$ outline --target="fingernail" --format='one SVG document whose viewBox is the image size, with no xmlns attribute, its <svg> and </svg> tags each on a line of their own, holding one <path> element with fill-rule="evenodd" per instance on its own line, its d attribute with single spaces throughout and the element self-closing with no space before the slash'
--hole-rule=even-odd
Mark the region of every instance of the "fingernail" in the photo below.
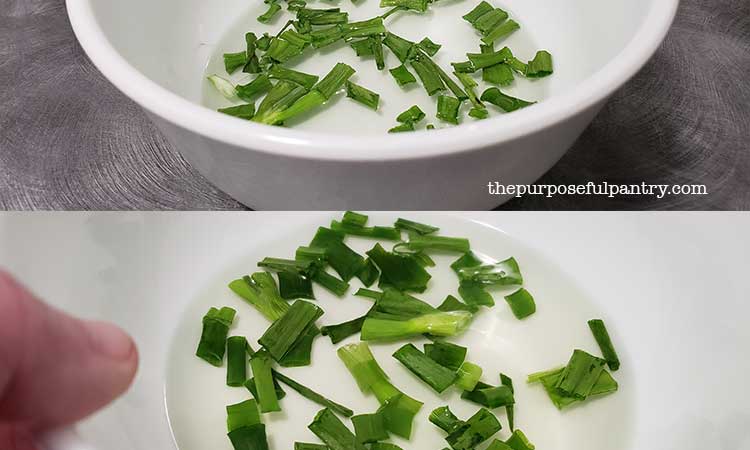
<svg viewBox="0 0 750 450">
<path fill-rule="evenodd" d="M 103 322 L 87 322 L 86 327 L 93 344 L 98 351 L 109 357 L 117 359 L 126 359 L 131 356 L 135 348 L 133 341 L 128 335 L 117 326 Z"/>
</svg>

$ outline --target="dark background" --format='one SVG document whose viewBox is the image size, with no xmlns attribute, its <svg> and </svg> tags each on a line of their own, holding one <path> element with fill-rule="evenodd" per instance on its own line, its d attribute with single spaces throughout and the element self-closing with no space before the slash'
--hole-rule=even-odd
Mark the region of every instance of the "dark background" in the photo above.
<svg viewBox="0 0 750 450">
<path fill-rule="evenodd" d="M 139 108 L 117 90 L 93 67 L 74 38 L 62 0 L 0 0 L 0 209 L 108 210 L 197 209 L 244 209 L 241 205 L 205 181 L 164 139 Z M 682 0 L 674 27 L 652 61 L 614 97 L 563 160 L 538 182 L 546 184 L 570 184 L 590 181 L 623 184 L 706 184 L 710 195 L 657 198 L 640 196 L 612 198 L 588 196 L 528 197 L 508 202 L 502 209 L 693 209 L 750 210 L 750 2 L 746 0 Z"/>
</svg>

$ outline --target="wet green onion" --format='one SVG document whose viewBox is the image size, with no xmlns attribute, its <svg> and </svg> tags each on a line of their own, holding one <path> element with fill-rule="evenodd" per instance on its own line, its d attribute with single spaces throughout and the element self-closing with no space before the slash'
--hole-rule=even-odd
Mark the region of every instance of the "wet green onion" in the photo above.
<svg viewBox="0 0 750 450">
<path fill-rule="evenodd" d="M 498 25 L 488 32 L 482 39 L 483 42 L 488 44 L 505 37 L 520 29 L 520 25 L 515 21 L 511 19 L 503 23 Z"/>
<path fill-rule="evenodd" d="M 320 405 L 330 409 L 346 417 L 350 417 L 354 414 L 352 410 L 333 401 L 305 386 L 282 374 L 277 371 L 273 371 L 273 375 L 275 379 L 285 384 L 289 387 L 297 392 L 302 396 Z"/>
<path fill-rule="evenodd" d="M 364 342 L 369 340 L 378 341 L 389 341 L 407 338 L 427 333 L 436 336 L 454 336 L 463 332 L 471 322 L 472 314 L 464 311 L 443 312 L 439 311 L 405 320 L 380 319 L 369 317 L 365 320 L 362 329 L 361 338 Z"/>
<path fill-rule="evenodd" d="M 232 336 L 227 339 L 227 378 L 226 382 L 228 386 L 235 387 L 243 386 L 247 379 L 247 363 L 248 359 L 247 346 L 248 344 L 246 338 L 242 336 Z"/>
<path fill-rule="evenodd" d="M 241 105 L 225 108 L 218 109 L 219 112 L 242 119 L 249 120 L 253 118 L 255 111 L 255 105 L 251 103 L 252 104 Z"/>
<path fill-rule="evenodd" d="M 401 255 L 386 251 L 380 244 L 376 244 L 367 254 L 381 271 L 381 281 L 384 281 L 402 291 L 407 291 L 424 292 L 431 277 L 419 263 L 412 257 Z"/>
<path fill-rule="evenodd" d="M 258 341 L 268 352 L 277 361 L 281 360 L 303 334 L 308 327 L 313 325 L 318 318 L 323 315 L 323 310 L 317 306 L 309 302 L 301 300 L 297 300 L 282 317 L 272 324 Z"/>
<path fill-rule="evenodd" d="M 397 121 L 403 123 L 416 123 L 421 121 L 425 117 L 425 113 L 415 104 L 408 109 L 397 116 Z"/>
<path fill-rule="evenodd" d="M 227 423 L 228 433 L 242 427 L 255 425 L 256 424 L 261 423 L 261 417 L 255 400 L 250 399 L 239 403 L 226 406 L 227 418 Z"/>
<path fill-rule="evenodd" d="M 514 430 L 512 436 L 505 442 L 509 447 L 514 450 L 534 450 L 535 446 L 532 444 L 521 430 Z"/>
<path fill-rule="evenodd" d="M 424 344 L 425 354 L 438 364 L 453 371 L 457 371 L 461 366 L 465 360 L 467 349 L 464 347 L 451 343 L 438 341 L 438 342 Z"/>
<path fill-rule="evenodd" d="M 234 84 L 224 78 L 217 75 L 211 75 L 206 78 L 211 84 L 221 95 L 230 100 L 235 100 L 238 95 L 237 91 Z"/>
<path fill-rule="evenodd" d="M 376 93 L 347 80 L 346 85 L 347 96 L 371 109 L 377 111 L 379 104 L 380 95 Z"/>
<path fill-rule="evenodd" d="M 420 351 L 412 344 L 406 344 L 393 353 L 394 358 L 400 362 L 410 371 L 437 392 L 441 393 L 453 384 L 456 377 L 456 372 L 439 364 L 434 360 Z"/>
<path fill-rule="evenodd" d="M 244 300 L 259 311 L 260 313 L 270 321 L 275 321 L 285 314 L 289 310 L 289 305 L 280 295 L 275 281 L 272 275 L 266 272 L 258 272 L 250 276 L 246 276 L 241 279 L 234 280 L 229 284 L 229 288 Z"/>
<path fill-rule="evenodd" d="M 236 312 L 233 308 L 225 307 L 219 309 L 212 307 L 202 319 L 203 327 L 201 336 L 196 355 L 202 359 L 217 367 L 222 365 L 226 349 L 227 336 L 234 319 Z"/>
<path fill-rule="evenodd" d="M 252 369 L 254 384 L 257 391 L 256 399 L 259 403 L 261 412 L 265 413 L 281 410 L 279 404 L 271 368 L 271 361 L 267 351 L 262 350 L 253 354 L 250 360 L 250 364 Z"/>
<path fill-rule="evenodd" d="M 491 103 L 507 112 L 512 112 L 529 106 L 535 104 L 535 102 L 530 102 L 509 96 L 503 93 L 498 89 L 493 87 L 485 91 L 482 95 L 481 100 Z"/>
<path fill-rule="evenodd" d="M 317 436 L 332 450 L 366 450 L 364 446 L 356 440 L 356 437 L 330 409 L 326 408 L 317 413 L 312 423 L 307 427 Z"/>
<path fill-rule="evenodd" d="M 401 218 L 398 218 L 395 223 L 395 227 L 401 229 L 414 232 L 423 235 L 428 235 L 439 231 L 439 228 L 430 225 L 424 224 Z M 416 113 L 416 116 L 422 115 L 417 119 L 416 117 L 413 121 L 418 121 L 425 117 L 425 114 L 416 106 L 411 106 L 409 115 Z"/>
<path fill-rule="evenodd" d="M 413 122 L 408 122 L 406 123 L 402 123 L 388 130 L 389 133 L 410 132 L 415 130 Z"/>
<path fill-rule="evenodd" d="M 465 391 L 473 391 L 481 377 L 483 371 L 481 367 L 468 361 L 465 360 L 457 372 L 458 376 L 455 383 L 458 387 Z"/>
<path fill-rule="evenodd" d="M 593 319 L 587 322 L 590 329 L 609 367 L 613 371 L 617 371 L 620 366 L 620 361 L 604 323 L 601 319 Z"/>
<path fill-rule="evenodd" d="M 408 69 L 404 64 L 403 64 L 393 69 L 388 70 L 396 81 L 399 86 L 404 86 L 416 82 L 416 79 L 412 73 Z"/>
<path fill-rule="evenodd" d="M 363 444 L 366 443 L 372 443 L 387 439 L 388 439 L 389 435 L 386 429 L 385 422 L 383 416 L 378 413 L 372 414 L 364 414 L 351 417 L 351 420 L 355 430 L 355 435 L 358 442 Z"/>
<path fill-rule="evenodd" d="M 240 68 L 244 67 L 247 61 L 247 54 L 245 50 L 241 52 L 233 53 L 229 53 L 223 54 L 223 58 L 225 67 L 227 73 L 232 74 Z"/>
<path fill-rule="evenodd" d="M 262 74 L 257 77 L 250 83 L 243 85 L 238 85 L 236 88 L 236 92 L 237 96 L 246 101 L 252 101 L 256 98 L 266 93 L 272 89 L 273 85 L 266 74 Z"/>
<path fill-rule="evenodd" d="M 536 311 L 536 305 L 533 297 L 525 288 L 521 288 L 510 295 L 505 296 L 505 300 L 509 305 L 513 313 L 518 320 L 523 319 L 535 313 Z"/>
<path fill-rule="evenodd" d="M 268 450 L 268 446 L 266 432 L 264 424 L 259 423 L 257 424 L 238 428 L 228 433 L 228 436 L 235 450 Z"/>
<path fill-rule="evenodd" d="M 442 46 L 433 42 L 433 41 L 426 37 L 416 45 L 430 56 L 434 56 L 438 52 Z"/>
<path fill-rule="evenodd" d="M 285 68 L 279 65 L 273 65 L 267 72 L 269 78 L 290 81 L 299 84 L 309 91 L 317 82 L 319 78 L 318 76 L 297 71 Z"/>
<path fill-rule="evenodd" d="M 458 117 L 459 109 L 461 104 L 460 100 L 450 96 L 440 95 L 437 102 L 437 112 L 436 117 L 441 120 L 450 123 L 457 125 L 458 123 Z"/>
</svg>

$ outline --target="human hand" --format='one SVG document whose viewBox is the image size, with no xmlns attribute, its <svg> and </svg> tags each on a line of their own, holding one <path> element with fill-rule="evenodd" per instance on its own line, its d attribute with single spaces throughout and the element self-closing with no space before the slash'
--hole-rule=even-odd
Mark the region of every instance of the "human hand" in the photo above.
<svg viewBox="0 0 750 450">
<path fill-rule="evenodd" d="M 137 348 L 131 338 L 114 325 L 76 319 L 43 303 L 6 273 L 0 270 L 0 450 L 38 450 L 34 443 L 34 437 L 47 430 L 76 422 L 108 404 L 128 388 L 137 370 L 138 360 Z"/>
</svg>

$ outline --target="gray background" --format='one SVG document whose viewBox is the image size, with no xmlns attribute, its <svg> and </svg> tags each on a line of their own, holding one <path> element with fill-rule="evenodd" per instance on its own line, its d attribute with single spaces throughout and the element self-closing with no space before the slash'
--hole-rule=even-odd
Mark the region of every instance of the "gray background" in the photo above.
<svg viewBox="0 0 750 450">
<path fill-rule="evenodd" d="M 243 209 L 241 205 L 211 185 L 186 163 L 152 125 L 141 110 L 107 82 L 90 63 L 73 36 L 62 0 L 0 0 L 0 209 L 93 209 L 97 210 L 208 209 Z M 750 0 L 682 0 L 676 21 L 664 45 L 646 67 L 613 98 L 564 159 L 539 181 L 546 184 L 567 184 L 598 180 L 613 183 L 706 184 L 710 195 L 662 198 L 639 196 L 617 198 L 562 196 L 552 198 L 528 197 L 508 202 L 502 209 L 750 209 Z"/>
</svg>

